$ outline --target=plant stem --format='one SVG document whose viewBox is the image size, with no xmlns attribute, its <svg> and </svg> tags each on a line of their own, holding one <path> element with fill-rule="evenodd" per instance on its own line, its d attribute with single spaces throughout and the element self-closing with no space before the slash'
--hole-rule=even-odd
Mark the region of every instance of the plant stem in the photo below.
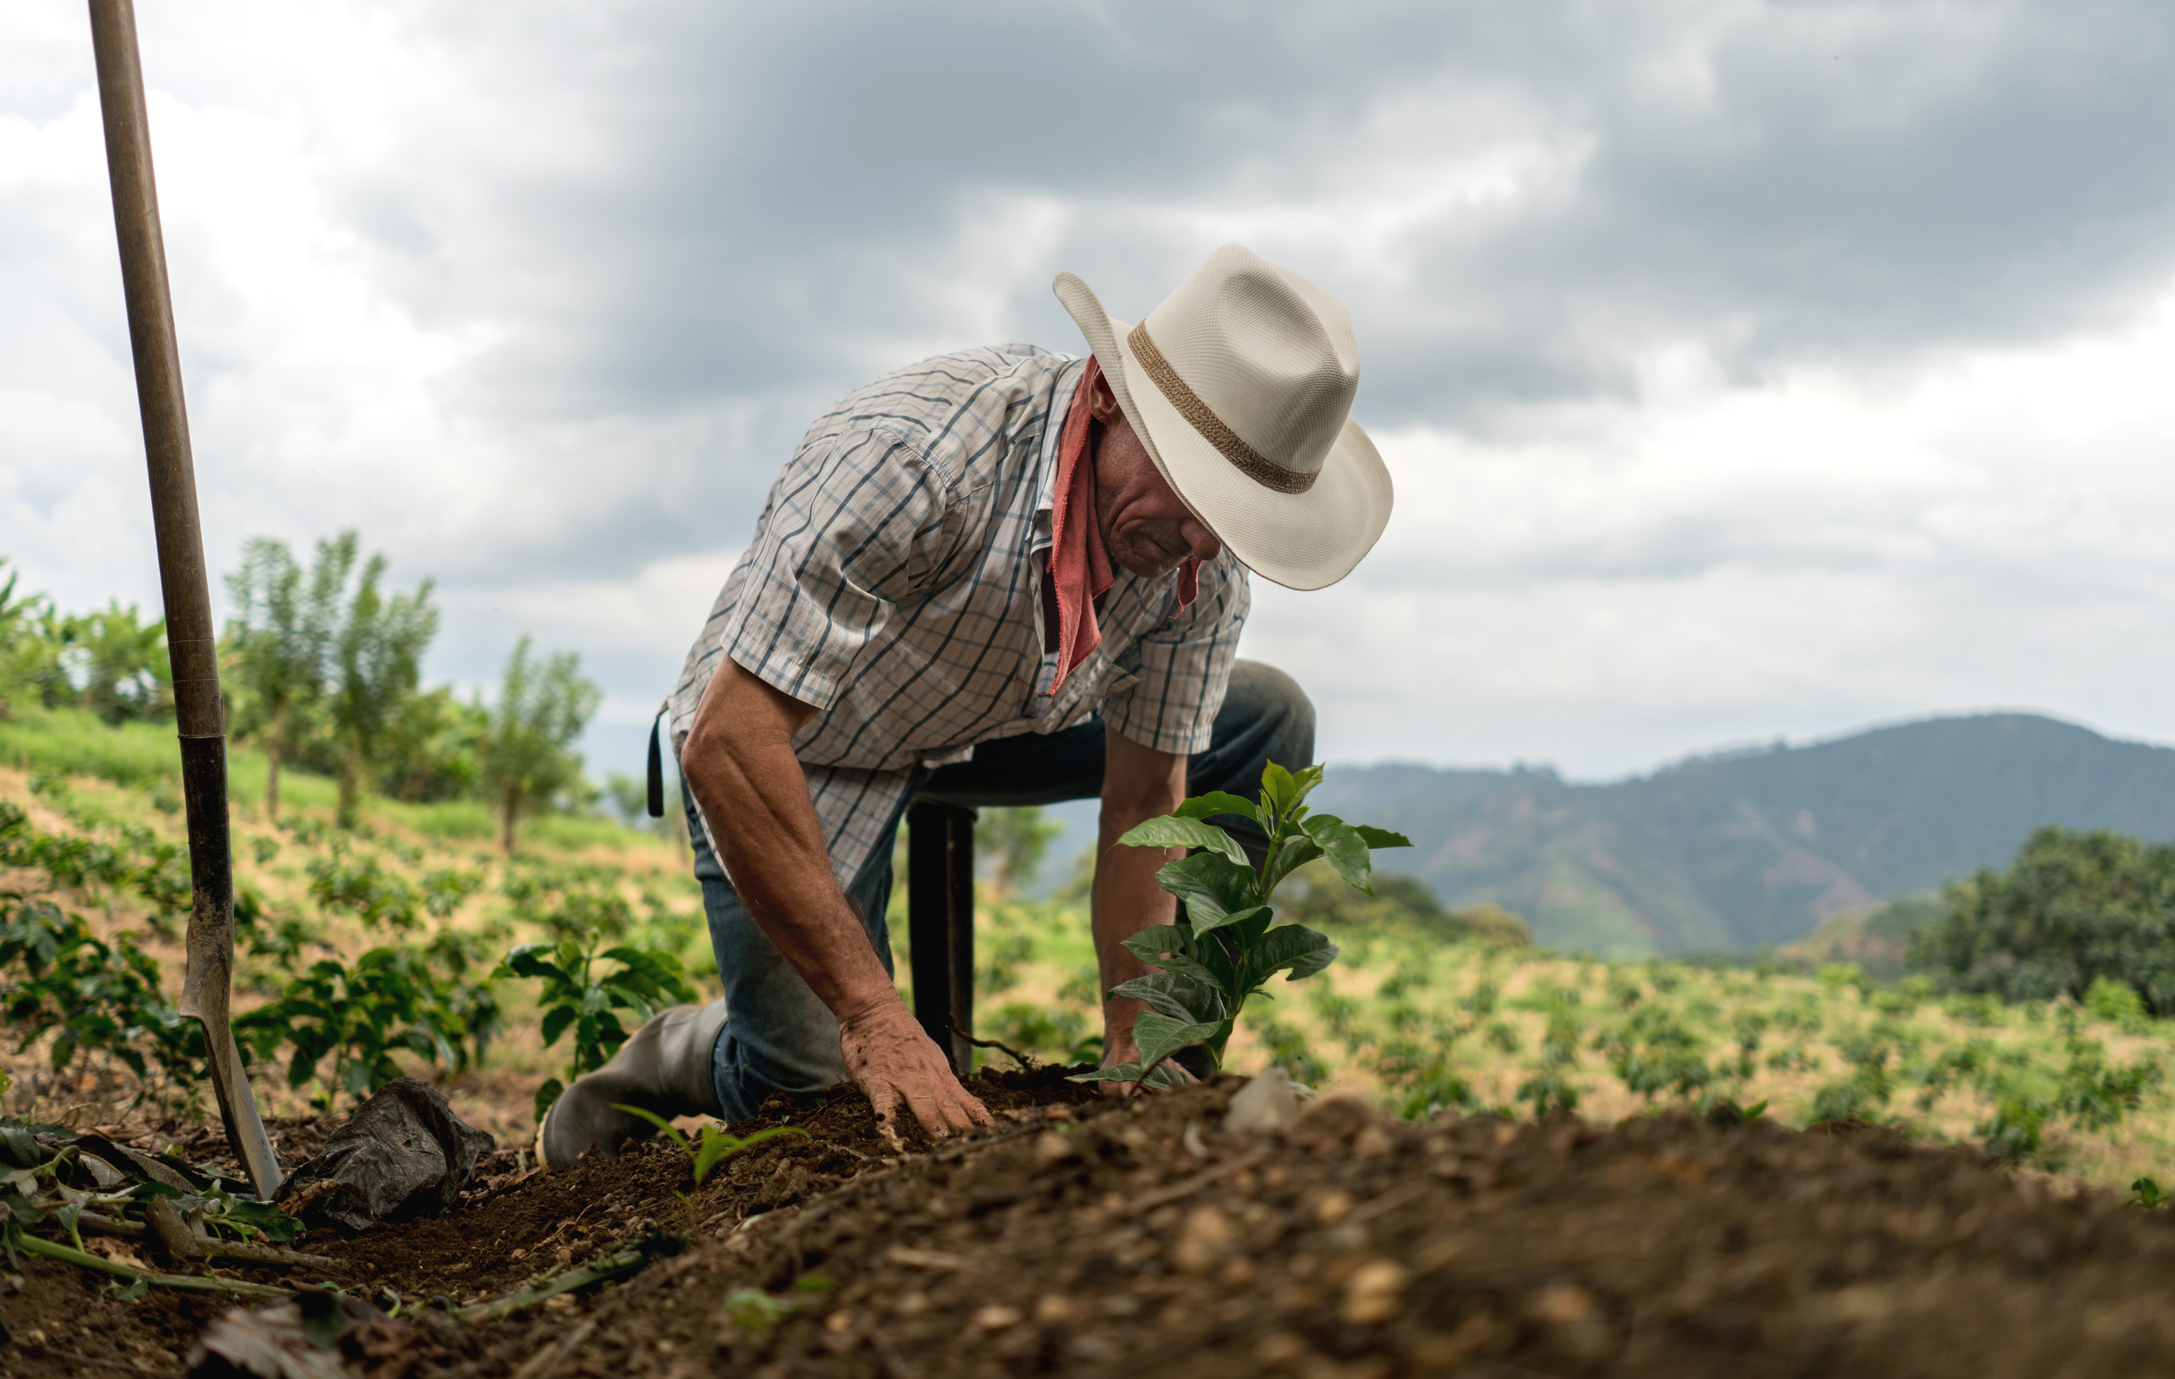
<svg viewBox="0 0 2175 1379">
<path fill-rule="evenodd" d="M 159 1286 L 189 1290 L 228 1292 L 243 1296 L 284 1299 L 292 1295 L 286 1290 L 244 1281 L 201 1276 L 147 1273 L 88 1252 L 79 1250 L 24 1233 L 12 1241 L 16 1248 L 27 1254 L 42 1256 L 81 1267 Z"/>
<path fill-rule="evenodd" d="M 491 1320 L 539 1303 L 559 1294 L 628 1276 L 639 1271 L 658 1255 L 658 1251 L 637 1246 L 630 1246 L 600 1257 L 586 1265 L 549 1277 L 542 1282 L 499 1299 L 455 1310 L 454 1316 L 467 1320 Z"/>
</svg>

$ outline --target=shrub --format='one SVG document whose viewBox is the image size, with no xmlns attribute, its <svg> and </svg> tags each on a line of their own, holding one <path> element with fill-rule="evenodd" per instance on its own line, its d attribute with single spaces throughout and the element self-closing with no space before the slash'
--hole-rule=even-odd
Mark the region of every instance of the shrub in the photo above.
<svg viewBox="0 0 2175 1379">
<path fill-rule="evenodd" d="M 80 916 L 65 912 L 49 900 L 0 891 L 0 1008 L 23 1050 L 50 1031 L 58 1031 L 48 1055 L 53 1069 L 65 1069 L 80 1051 L 101 1054 L 129 1068 L 141 1080 L 170 1079 L 192 1083 L 204 1075 L 202 1028 L 181 1015 L 160 991 L 158 964 L 124 934 L 108 942 L 97 937 Z"/>
<path fill-rule="evenodd" d="M 2007 871 L 1983 870 L 1967 882 L 1951 883 L 1944 893 L 1948 915 L 1919 934 L 1911 950 L 1912 965 L 1942 973 L 1954 987 L 2011 1001 L 2069 998 L 2082 1002 L 2101 979 L 2131 987 L 2152 1016 L 2175 1015 L 2175 850 L 2104 831 L 2082 832 L 2050 827 L 2034 832 Z"/>
</svg>

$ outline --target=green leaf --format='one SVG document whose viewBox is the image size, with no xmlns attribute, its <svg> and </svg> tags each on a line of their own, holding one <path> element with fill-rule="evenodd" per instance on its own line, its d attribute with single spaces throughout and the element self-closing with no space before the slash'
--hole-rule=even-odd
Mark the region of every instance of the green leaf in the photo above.
<svg viewBox="0 0 2175 1379">
<path fill-rule="evenodd" d="M 612 1103 L 611 1108 L 634 1116 L 653 1125 L 683 1150 L 692 1154 L 692 1150 L 684 1134 L 667 1120 L 650 1110 L 629 1104 Z"/>
<path fill-rule="evenodd" d="M 1137 1061 L 1100 1068 L 1088 1073 L 1072 1075 L 1066 1080 L 1076 1082 L 1092 1082 L 1101 1081 L 1132 1082 L 1140 1080 L 1141 1064 Z"/>
<path fill-rule="evenodd" d="M 550 1107 L 564 1091 L 564 1085 L 559 1079 L 553 1078 L 547 1080 L 539 1087 L 535 1097 L 534 1106 L 536 1121 L 541 1124 Z"/>
<path fill-rule="evenodd" d="M 1143 961 L 1158 965 L 1166 965 L 1165 954 L 1184 955 L 1186 947 L 1184 932 L 1172 925 L 1156 925 L 1141 930 L 1121 941 L 1123 946 Z"/>
<path fill-rule="evenodd" d="M 1281 970 L 1290 969 L 1289 980 L 1298 981 L 1316 974 L 1332 963 L 1340 950 L 1327 937 L 1302 925 L 1293 924 L 1271 929 L 1254 951 L 1247 955 L 1247 987 L 1257 986 Z"/>
<path fill-rule="evenodd" d="M 1246 864 L 1245 854 L 1239 843 L 1221 828 L 1199 820 L 1172 816 L 1162 816 L 1144 822 L 1120 837 L 1118 844 L 1132 846 L 1201 848 L 1219 852 L 1241 866 Z"/>
<path fill-rule="evenodd" d="M 1215 985 L 1191 973 L 1172 971 L 1162 971 L 1129 980 L 1112 989 L 1112 995 L 1141 1000 L 1153 1010 L 1173 1019 L 1185 1022 L 1219 1019 L 1223 1013 L 1223 996 Z"/>
<path fill-rule="evenodd" d="M 1182 1087 L 1192 1079 L 1175 1064 L 1166 1062 L 1155 1065 L 1137 1080 L 1144 1086 L 1162 1089 Z"/>
<path fill-rule="evenodd" d="M 1291 773 L 1285 768 L 1272 761 L 1266 763 L 1262 778 L 1261 796 L 1264 804 L 1271 807 L 1279 815 L 1287 813 L 1299 798 L 1298 786 Z"/>
<path fill-rule="evenodd" d="M 716 1164 L 763 1141 L 785 1135 L 811 1137 L 807 1131 L 798 1126 L 774 1126 L 755 1131 L 744 1137 L 736 1137 L 715 1125 L 705 1124 L 701 1131 L 701 1147 L 694 1164 L 694 1180 L 698 1188 Z"/>
<path fill-rule="evenodd" d="M 545 1048 L 553 1045 L 565 1030 L 579 1015 L 578 1008 L 561 1004 L 552 1008 L 544 1014 L 541 1024 L 541 1032 Z"/>
<path fill-rule="evenodd" d="M 1320 847 L 1302 833 L 1287 839 L 1271 863 L 1267 885 L 1263 892 L 1265 900 L 1286 877 L 1300 867 L 1322 855 Z"/>
<path fill-rule="evenodd" d="M 1331 815 L 1314 815 L 1304 820 L 1301 826 L 1334 868 L 1348 883 L 1373 899 L 1374 893 L 1371 884 L 1371 859 L 1368 846 L 1355 829 Z"/>
<path fill-rule="evenodd" d="M 1220 912 L 1242 909 L 1262 903 L 1256 892 L 1256 879 L 1251 867 L 1235 863 L 1219 853 L 1203 852 L 1164 865 L 1157 872 L 1158 883 L 1165 891 L 1187 902 L 1190 909 L 1197 901 L 1208 901 Z"/>
<path fill-rule="evenodd" d="M 1314 764 L 1293 773 L 1294 788 L 1296 793 L 1294 804 L 1300 804 L 1321 783 L 1325 773 L 1325 767 L 1320 764 Z"/>
<path fill-rule="evenodd" d="M 1354 825 L 1354 829 L 1370 849 L 1406 847 L 1414 846 L 1408 837 L 1402 834 L 1365 825 Z"/>
<path fill-rule="evenodd" d="M 1174 814 L 1178 817 L 1202 819 L 1223 815 L 1232 815 L 1265 824 L 1260 808 L 1253 802 L 1229 792 L 1213 791 L 1185 800 Z"/>
<path fill-rule="evenodd" d="M 1192 1023 L 1180 1022 L 1151 1011 L 1140 1013 L 1134 1028 L 1134 1037 L 1143 1063 L 1150 1065 L 1158 1063 L 1181 1048 L 1204 1040 L 1216 1032 L 1220 1021 Z"/>
<path fill-rule="evenodd" d="M 1213 913 L 1203 906 L 1188 906 L 1193 922 L 1193 934 L 1198 937 L 1219 929 L 1272 913 L 1266 906 L 1254 906 L 1240 911 L 1225 913 Z"/>
</svg>

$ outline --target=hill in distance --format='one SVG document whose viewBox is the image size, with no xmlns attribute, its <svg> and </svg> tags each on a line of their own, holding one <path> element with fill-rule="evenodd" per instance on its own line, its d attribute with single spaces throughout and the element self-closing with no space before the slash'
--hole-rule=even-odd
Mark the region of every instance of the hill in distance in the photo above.
<svg viewBox="0 0 2175 1379">
<path fill-rule="evenodd" d="M 1804 747 L 1781 747 L 1697 757 L 1642 777 L 1600 785 L 1565 784 L 1552 770 L 1448 770 L 1405 765 L 1333 768 L 1312 802 L 1345 818 L 1405 832 L 1416 848 L 1376 854 L 1381 868 L 1416 873 L 1452 908 L 1491 902 L 1523 914 L 1545 945 L 1623 958 L 1701 950 L 1749 950 L 1796 941 L 1828 918 L 1886 899 L 1928 892 L 1982 867 L 2006 865 L 2031 830 L 2043 824 L 2112 829 L 2161 841 L 2175 836 L 2175 749 L 2117 741 L 2078 726 L 2035 715 L 1989 714 L 1916 721 Z"/>
</svg>

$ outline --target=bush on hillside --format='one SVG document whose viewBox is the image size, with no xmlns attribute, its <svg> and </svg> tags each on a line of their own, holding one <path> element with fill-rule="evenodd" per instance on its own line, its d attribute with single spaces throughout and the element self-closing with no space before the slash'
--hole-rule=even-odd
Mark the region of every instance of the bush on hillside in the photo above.
<svg viewBox="0 0 2175 1379">
<path fill-rule="evenodd" d="M 2129 985 L 2155 1017 L 2175 1016 L 2175 847 L 2149 844 L 2117 833 L 2045 827 L 2032 834 L 2008 871 L 1983 870 L 1970 880 L 1951 883 L 1945 890 L 1946 917 L 1919 932 L 1911 946 L 1910 965 L 1940 974 L 1955 988 L 2011 1000 L 2087 999 L 2097 981 Z"/>
</svg>

